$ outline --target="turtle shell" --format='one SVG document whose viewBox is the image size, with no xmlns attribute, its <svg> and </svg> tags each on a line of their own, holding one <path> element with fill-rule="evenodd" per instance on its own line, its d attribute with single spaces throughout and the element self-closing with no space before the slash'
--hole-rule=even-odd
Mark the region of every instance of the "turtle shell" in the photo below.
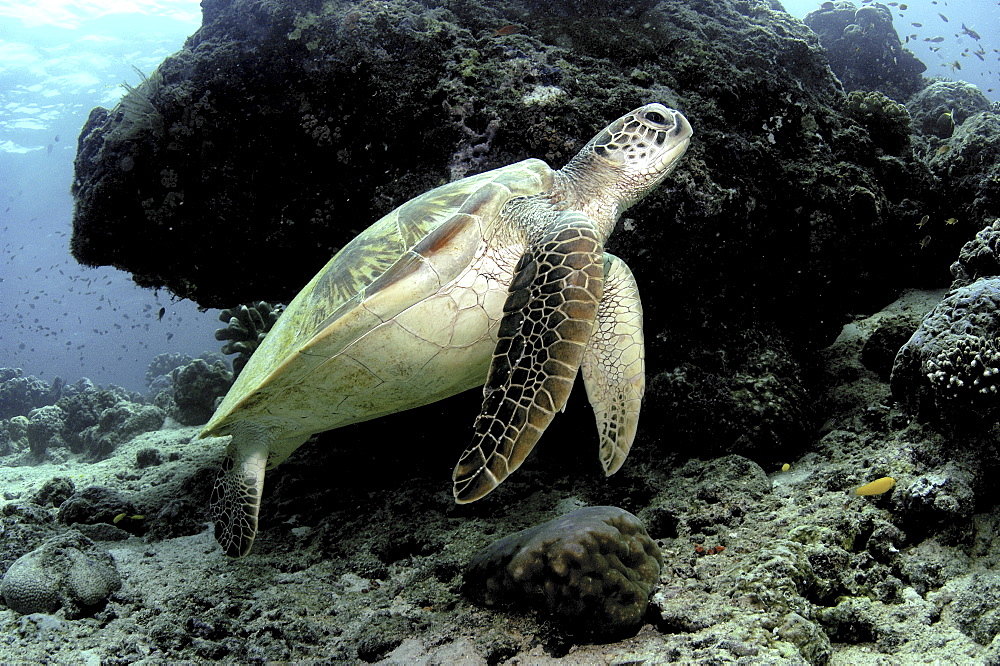
<svg viewBox="0 0 1000 666">
<path fill-rule="evenodd" d="M 251 420 L 273 428 L 281 439 L 300 437 L 432 402 L 483 383 L 495 342 L 495 328 L 509 281 L 487 280 L 482 274 L 501 255 L 515 264 L 523 248 L 523 234 L 516 221 L 504 219 L 500 211 L 514 197 L 537 194 L 552 188 L 553 172 L 542 160 L 531 159 L 441 186 L 411 200 L 390 212 L 343 247 L 291 302 L 251 358 L 200 436 L 225 435 L 238 421 Z M 484 307 L 459 309 L 473 297 Z"/>
</svg>

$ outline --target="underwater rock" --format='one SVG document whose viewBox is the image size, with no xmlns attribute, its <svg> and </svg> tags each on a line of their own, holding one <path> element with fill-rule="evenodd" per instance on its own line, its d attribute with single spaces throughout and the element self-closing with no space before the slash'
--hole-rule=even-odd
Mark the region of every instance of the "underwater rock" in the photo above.
<svg viewBox="0 0 1000 666">
<path fill-rule="evenodd" d="M 900 316 L 883 318 L 863 345 L 860 357 L 861 363 L 869 370 L 876 373 L 882 381 L 888 382 L 890 377 L 895 358 L 900 349 L 915 332 L 915 324 L 908 317 Z"/>
<path fill-rule="evenodd" d="M 45 507 L 58 507 L 75 492 L 75 486 L 71 479 L 64 477 L 53 477 L 44 483 L 36 492 L 31 495 L 30 500 L 33 503 Z"/>
<path fill-rule="evenodd" d="M 671 433 L 673 449 L 692 455 L 714 455 L 736 452 L 753 458 L 759 454 L 769 459 L 797 443 L 814 430 L 815 425 L 809 393 L 802 378 L 804 372 L 785 341 L 779 335 L 747 330 L 734 345 L 739 351 L 724 359 L 702 357 L 696 363 L 684 360 L 671 370 L 659 373 L 651 379 L 644 413 L 655 413 L 662 427 Z"/>
<path fill-rule="evenodd" d="M 0 586 L 0 594 L 8 607 L 21 614 L 48 613 L 63 609 L 68 619 L 74 619 L 92 611 L 107 600 L 110 595 L 121 587 L 121 580 L 112 557 L 77 531 L 47 540 L 42 546 L 16 560 L 6 572 Z"/>
<path fill-rule="evenodd" d="M 58 507 L 57 520 L 61 523 L 68 525 L 78 524 L 89 525 L 103 523 L 112 524 L 135 534 L 143 534 L 144 528 L 141 521 L 125 520 L 121 516 L 130 517 L 138 514 L 135 505 L 115 490 L 101 486 L 88 486 L 75 492 Z"/>
<path fill-rule="evenodd" d="M 970 573 L 950 580 L 941 589 L 929 593 L 927 597 L 939 611 L 941 620 L 957 625 L 961 631 L 981 645 L 993 647 L 993 654 L 996 655 L 997 637 L 1000 633 L 1000 573 L 994 570 L 984 570 Z M 983 659 L 984 663 L 989 663 L 992 659 Z"/>
<path fill-rule="evenodd" d="M 1000 276 L 980 279 L 968 285 L 950 291 L 924 319 L 920 326 L 896 355 L 890 379 L 893 396 L 910 409 L 952 424 L 971 428 L 991 426 L 990 418 L 1000 411 L 1000 345 L 996 342 L 1000 333 Z"/>
<path fill-rule="evenodd" d="M 65 425 L 65 412 L 55 404 L 31 410 L 28 417 L 27 436 L 30 451 L 37 458 L 43 458 L 48 447 L 58 447 L 65 446 L 61 433 Z"/>
<path fill-rule="evenodd" d="M 537 0 L 451 3 L 431 9 L 408 0 L 317 8 L 304 0 L 266 4 L 237 0 L 205 4 L 203 28 L 112 110 L 95 110 L 82 132 L 76 164 L 73 254 L 84 264 L 109 264 L 130 271 L 141 285 L 163 286 L 206 307 L 259 299 L 285 303 L 352 237 L 394 207 L 459 173 L 471 174 L 537 156 L 559 167 L 607 120 L 654 98 L 689 114 L 699 138 L 676 175 L 677 186 L 652 195 L 611 242 L 637 275 L 660 275 L 677 302 L 645 311 L 648 341 L 667 329 L 686 331 L 671 347 L 681 359 L 711 331 L 724 331 L 748 315 L 811 335 L 827 334 L 840 326 L 828 313 L 864 309 L 843 299 L 884 301 L 899 279 L 898 218 L 882 182 L 923 183 L 905 171 L 883 180 L 868 167 L 877 157 L 866 130 L 842 118 L 843 92 L 814 33 L 773 3 L 718 0 L 616 4 L 613 17 L 576 13 L 548 19 Z M 507 25 L 539 25 L 539 29 L 494 34 Z"/>
<path fill-rule="evenodd" d="M 802 21 L 818 34 L 829 55 L 830 65 L 847 90 L 879 91 L 898 101 L 905 101 L 909 96 L 923 87 L 922 73 L 927 67 L 908 50 L 904 48 L 894 27 L 890 9 L 882 4 L 856 6 L 853 2 L 840 1 L 835 3 L 823 3 L 823 7 L 807 14 Z"/>
<path fill-rule="evenodd" d="M 169 415 L 184 425 L 198 425 L 206 423 L 214 411 L 216 399 L 226 394 L 233 382 L 233 375 L 222 361 L 217 361 L 211 364 L 202 359 L 196 359 L 190 363 L 172 371 L 174 389 L 173 396 L 173 404 Z"/>
<path fill-rule="evenodd" d="M 953 225 L 956 230 L 970 233 L 991 219 L 1000 216 L 1000 115 L 991 111 L 981 111 L 970 116 L 954 128 L 954 132 L 948 142 L 936 147 L 934 141 L 924 140 L 923 159 L 940 183 L 939 187 L 944 199 L 943 217 L 949 218 L 946 224 Z"/>
<path fill-rule="evenodd" d="M 165 412 L 158 407 L 150 405 L 139 405 L 123 401 L 103 410 L 98 417 L 97 423 L 84 429 L 80 434 L 82 449 L 90 459 L 98 460 L 107 457 L 122 443 L 141 433 L 157 430 L 162 426 L 165 419 Z"/>
<path fill-rule="evenodd" d="M 518 606 L 540 610 L 570 632 L 595 635 L 616 635 L 633 631 L 641 625 L 649 598 L 658 582 L 661 563 L 661 552 L 636 516 L 616 507 L 599 506 L 583 508 L 498 540 L 473 557 L 464 576 L 466 594 L 488 606 Z"/>
<path fill-rule="evenodd" d="M 949 541 L 961 542 L 972 529 L 971 521 L 976 509 L 976 494 L 973 488 L 976 481 L 973 474 L 954 463 L 948 463 L 940 468 L 928 471 L 900 487 L 893 497 L 899 519 L 912 541 L 919 542 L 931 534 L 947 534 Z"/>
<path fill-rule="evenodd" d="M 165 377 L 169 378 L 171 373 L 174 369 L 185 365 L 189 363 L 193 360 L 191 356 L 178 352 L 160 353 L 152 359 L 145 376 L 146 387 L 150 387 L 151 393 L 154 394 L 165 387 L 159 386 L 154 387 L 158 380 Z"/>
<path fill-rule="evenodd" d="M 980 277 L 1000 275 L 1000 256 L 998 256 L 998 245 L 1000 245 L 1000 220 L 995 220 L 976 234 L 975 238 L 963 245 L 958 260 L 951 265 L 950 271 L 955 281 L 952 287 L 967 286 Z"/>
<path fill-rule="evenodd" d="M 878 91 L 851 91 L 847 97 L 847 114 L 868 128 L 874 143 L 886 152 L 893 155 L 904 155 L 909 151 L 912 129 L 910 116 L 905 106 L 895 101 Z"/>
<path fill-rule="evenodd" d="M 8 419 L 20 415 L 26 415 L 33 409 L 53 404 L 60 397 L 59 392 L 62 385 L 62 381 L 57 379 L 57 384 L 53 386 L 34 376 L 25 376 L 21 369 L 11 368 L 0 368 L 0 419 Z"/>
<path fill-rule="evenodd" d="M 915 130 L 921 134 L 947 138 L 951 137 L 956 127 L 961 125 L 970 117 L 978 113 L 991 111 L 990 101 L 978 87 L 964 81 L 937 80 L 932 82 L 914 95 L 905 103 L 912 119 Z"/>
</svg>

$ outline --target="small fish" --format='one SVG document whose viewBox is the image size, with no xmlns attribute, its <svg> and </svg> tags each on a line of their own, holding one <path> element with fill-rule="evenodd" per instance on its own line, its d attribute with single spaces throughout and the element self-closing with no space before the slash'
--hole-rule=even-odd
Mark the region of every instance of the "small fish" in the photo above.
<svg viewBox="0 0 1000 666">
<path fill-rule="evenodd" d="M 939 43 L 944 41 L 944 37 L 940 36 L 936 36 L 938 37 L 930 38 L 925 38 L 924 42 L 925 41 L 933 43 Z"/>
<path fill-rule="evenodd" d="M 905 4 L 900 4 L 899 7 L 899 9 L 904 11 L 908 9 L 908 6 Z"/>
<path fill-rule="evenodd" d="M 165 307 L 161 307 L 158 312 L 158 320 L 162 320 L 162 319 L 165 314 Z"/>
<path fill-rule="evenodd" d="M 125 518 L 127 514 L 123 512 L 113 517 L 113 523 L 116 524 L 118 523 Z"/>
<path fill-rule="evenodd" d="M 924 215 L 917 224 L 917 227 L 920 228 L 924 227 L 929 221 L 929 215 Z"/>
<path fill-rule="evenodd" d="M 945 22 L 949 22 L 949 20 L 946 16 L 941 13 L 938 13 L 939 17 Z"/>
<path fill-rule="evenodd" d="M 957 60 L 955 61 L 949 65 L 951 67 L 952 71 L 957 71 L 962 69 L 961 65 Z"/>
<path fill-rule="evenodd" d="M 922 23 L 914 22 L 910 24 L 911 25 L 918 28 L 923 27 Z"/>
<path fill-rule="evenodd" d="M 950 145 L 942 145 L 935 151 L 937 155 L 942 155 L 946 153 L 950 150 Z"/>
<path fill-rule="evenodd" d="M 493 33 L 492 37 L 498 37 L 511 35 L 519 32 L 520 29 L 519 26 L 512 24 L 508 24 L 498 29 Z"/>
<path fill-rule="evenodd" d="M 965 34 L 978 41 L 982 38 L 978 33 L 973 30 L 969 28 L 962 22 L 962 29 L 961 34 Z"/>
<path fill-rule="evenodd" d="M 930 243 L 931 241 L 931 237 L 929 234 L 919 241 L 919 245 L 921 250 L 925 249 Z"/>
<path fill-rule="evenodd" d="M 883 477 L 857 488 L 854 493 L 862 496 L 879 495 L 889 491 L 893 488 L 896 482 L 894 478 L 890 477 Z"/>
<path fill-rule="evenodd" d="M 945 224 L 951 226 L 949 225 L 954 225 L 958 222 L 957 218 L 952 217 L 945 220 Z"/>
</svg>

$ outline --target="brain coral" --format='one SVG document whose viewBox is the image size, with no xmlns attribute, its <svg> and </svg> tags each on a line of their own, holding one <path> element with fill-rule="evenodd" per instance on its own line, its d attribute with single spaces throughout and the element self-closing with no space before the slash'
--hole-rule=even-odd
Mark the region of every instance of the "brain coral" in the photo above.
<svg viewBox="0 0 1000 666">
<path fill-rule="evenodd" d="M 636 516 L 617 507 L 598 506 L 583 508 L 498 540 L 474 556 L 465 574 L 465 591 L 470 597 L 489 606 L 517 606 L 539 608 L 566 628 L 576 633 L 597 634 L 619 634 L 640 627 L 651 594 L 659 578 L 661 553 Z"/>
<path fill-rule="evenodd" d="M 70 619 L 83 615 L 87 610 L 101 603 L 121 587 L 121 580 L 112 557 L 79 532 L 73 532 L 50 539 L 37 549 L 22 556 L 11 565 L 0 584 L 0 594 L 9 608 L 22 614 L 39 613 L 51 613 L 62 607 Z"/>
</svg>

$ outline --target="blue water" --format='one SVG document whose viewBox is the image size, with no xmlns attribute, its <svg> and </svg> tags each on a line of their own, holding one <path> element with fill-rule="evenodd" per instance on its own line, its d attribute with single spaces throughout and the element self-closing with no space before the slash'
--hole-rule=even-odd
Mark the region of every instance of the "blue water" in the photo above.
<svg viewBox="0 0 1000 666">
<path fill-rule="evenodd" d="M 68 252 L 73 204 L 69 193 L 77 136 L 93 106 L 113 107 L 123 93 L 122 81 L 137 84 L 141 80 L 134 68 L 149 73 L 200 26 L 200 6 L 196 0 L 64 1 L 58 0 L 0 1 L 0 366 L 17 367 L 50 381 L 58 375 L 71 382 L 85 375 L 99 384 L 113 383 L 142 391 L 147 365 L 157 353 L 178 351 L 194 355 L 219 348 L 212 334 L 219 325 L 216 312 L 199 313 L 193 303 L 173 301 L 165 291 L 158 294 L 135 287 L 127 274 L 110 268 L 90 269 L 77 265 Z M 994 100 L 999 99 L 1000 6 L 993 0 L 953 2 L 916 0 L 894 10 L 895 27 L 900 36 L 917 35 L 906 45 L 928 65 L 927 76 L 941 75 L 976 83 Z M 817 1 L 791 0 L 784 3 L 789 12 L 800 18 L 820 5 Z M 978 41 L 962 31 L 962 23 L 981 37 Z M 941 36 L 943 42 L 924 41 Z"/>
<path fill-rule="evenodd" d="M 963 80 L 979 86 L 991 100 L 1000 101 L 1000 3 L 994 0 L 917 0 L 911 2 L 905 1 L 889 5 L 893 12 L 893 25 L 901 40 L 910 39 L 904 45 L 927 65 L 926 77 L 940 76 L 955 80 Z M 789 13 L 799 18 L 819 8 L 821 3 L 814 0 L 780 0 Z M 963 24 L 972 32 L 978 34 L 979 40 L 962 31 Z M 856 6 L 874 3 L 854 1 Z M 939 37 L 944 39 L 938 42 L 928 41 Z M 975 51 L 984 51 L 979 58 Z"/>
<path fill-rule="evenodd" d="M 85 376 L 100 384 L 114 383 L 135 390 L 145 389 L 144 376 L 150 360 L 160 352 L 178 351 L 194 355 L 219 348 L 212 333 L 218 327 L 217 312 L 200 313 L 192 302 L 172 302 L 169 293 L 138 289 L 127 274 L 110 268 L 90 269 L 78 265 L 69 254 L 72 208 L 70 192 L 77 136 L 93 106 L 114 107 L 123 92 L 122 81 L 136 84 L 141 80 L 134 68 L 149 73 L 201 25 L 200 7 L 196 0 L 134 0 L 127 2 L 65 2 L 49 0 L 15 2 L 0 0 L 0 367 L 19 367 L 50 382 L 57 375 L 71 382 Z"/>
</svg>

